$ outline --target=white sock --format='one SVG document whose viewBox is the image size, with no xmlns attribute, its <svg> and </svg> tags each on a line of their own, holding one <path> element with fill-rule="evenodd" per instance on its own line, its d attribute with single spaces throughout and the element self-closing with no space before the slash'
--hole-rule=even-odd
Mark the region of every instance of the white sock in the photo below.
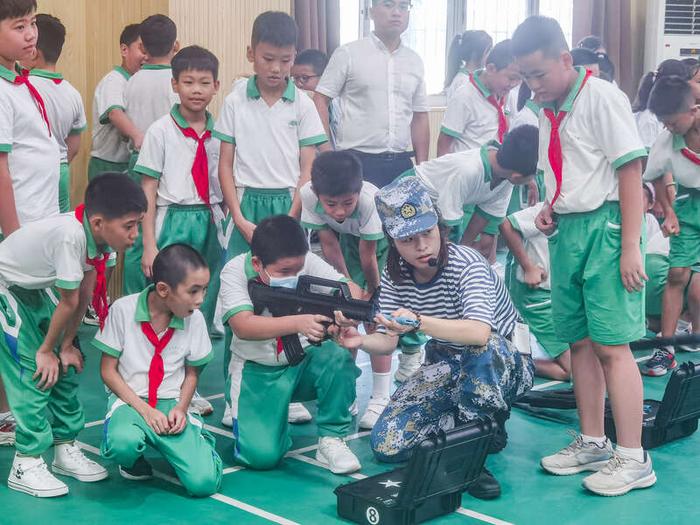
<svg viewBox="0 0 700 525">
<path fill-rule="evenodd" d="M 604 446 L 607 440 L 606 436 L 604 435 L 601 437 L 594 437 L 582 434 L 581 435 L 582 438 L 585 443 L 592 443 L 600 447 Z"/>
<path fill-rule="evenodd" d="M 384 398 L 390 398 L 391 380 L 391 373 L 379 373 L 373 372 L 373 387 L 371 397 L 375 399 Z"/>
<path fill-rule="evenodd" d="M 628 448 L 617 445 L 616 452 L 622 457 L 627 459 L 631 459 L 643 463 L 644 461 L 644 452 L 643 448 Z"/>
</svg>

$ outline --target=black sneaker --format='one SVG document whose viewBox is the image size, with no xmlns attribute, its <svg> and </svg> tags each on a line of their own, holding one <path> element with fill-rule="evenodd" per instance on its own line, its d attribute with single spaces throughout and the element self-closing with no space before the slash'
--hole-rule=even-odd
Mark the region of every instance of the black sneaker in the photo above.
<svg viewBox="0 0 700 525">
<path fill-rule="evenodd" d="M 675 355 L 665 348 L 657 348 L 654 352 L 650 359 L 641 365 L 640 369 L 642 374 L 649 376 L 656 377 L 665 375 L 667 371 L 676 368 L 677 364 L 675 359 Z"/>
<path fill-rule="evenodd" d="M 143 456 L 140 456 L 135 462 L 133 466 L 128 468 L 120 465 L 119 468 L 119 473 L 123 478 L 134 481 L 139 481 L 151 479 L 153 476 L 153 470 L 151 465 L 147 462 Z"/>
<path fill-rule="evenodd" d="M 501 494 L 501 488 L 499 483 L 490 471 L 484 466 L 477 479 L 468 486 L 467 491 L 470 495 L 478 499 L 487 500 L 498 498 Z"/>
<path fill-rule="evenodd" d="M 496 428 L 491 442 L 489 447 L 488 454 L 495 454 L 500 452 L 506 447 L 508 436 L 505 425 L 510 416 L 510 411 L 500 411 L 492 415 L 496 423 Z"/>
</svg>

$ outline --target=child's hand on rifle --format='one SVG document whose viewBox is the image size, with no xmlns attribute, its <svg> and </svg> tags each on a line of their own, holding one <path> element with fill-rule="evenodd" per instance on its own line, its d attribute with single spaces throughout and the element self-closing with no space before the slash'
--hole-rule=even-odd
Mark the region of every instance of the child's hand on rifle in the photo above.
<svg viewBox="0 0 700 525">
<path fill-rule="evenodd" d="M 306 314 L 295 316 L 297 319 L 297 332 L 305 336 L 309 341 L 316 342 L 320 342 L 325 338 L 327 331 L 327 326 L 333 323 L 333 320 L 325 316 L 317 314 Z"/>
</svg>

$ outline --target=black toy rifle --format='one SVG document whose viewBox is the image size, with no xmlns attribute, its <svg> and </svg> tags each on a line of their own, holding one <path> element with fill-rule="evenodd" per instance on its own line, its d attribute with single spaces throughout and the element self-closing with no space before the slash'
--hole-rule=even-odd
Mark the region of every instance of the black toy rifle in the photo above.
<svg viewBox="0 0 700 525">
<path fill-rule="evenodd" d="M 254 278 L 248 282 L 248 291 L 254 307 L 255 314 L 260 315 L 266 309 L 275 317 L 306 314 L 323 315 L 333 320 L 335 311 L 340 311 L 346 317 L 357 321 L 371 323 L 379 311 L 378 306 L 378 288 L 368 301 L 360 300 L 352 298 L 348 285 L 344 282 L 330 280 L 307 275 L 299 276 L 297 288 L 271 287 Z M 284 352 L 290 365 L 295 366 L 303 360 L 305 354 L 297 333 L 281 337 Z"/>
</svg>

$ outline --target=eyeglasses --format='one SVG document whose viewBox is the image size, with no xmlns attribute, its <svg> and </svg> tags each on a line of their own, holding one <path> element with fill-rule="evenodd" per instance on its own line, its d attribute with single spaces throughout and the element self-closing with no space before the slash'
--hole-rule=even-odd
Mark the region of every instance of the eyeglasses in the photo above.
<svg viewBox="0 0 700 525">
<path fill-rule="evenodd" d="M 299 82 L 300 83 L 305 84 L 311 79 L 320 77 L 320 75 L 301 75 L 297 76 L 294 76 L 293 79 L 295 82 Z"/>
<path fill-rule="evenodd" d="M 389 0 L 387 0 L 380 2 L 381 6 L 388 10 L 392 10 L 397 9 L 402 12 L 408 12 L 411 10 L 412 6 L 411 2 L 404 1 L 398 2 L 393 1 Z"/>
</svg>

